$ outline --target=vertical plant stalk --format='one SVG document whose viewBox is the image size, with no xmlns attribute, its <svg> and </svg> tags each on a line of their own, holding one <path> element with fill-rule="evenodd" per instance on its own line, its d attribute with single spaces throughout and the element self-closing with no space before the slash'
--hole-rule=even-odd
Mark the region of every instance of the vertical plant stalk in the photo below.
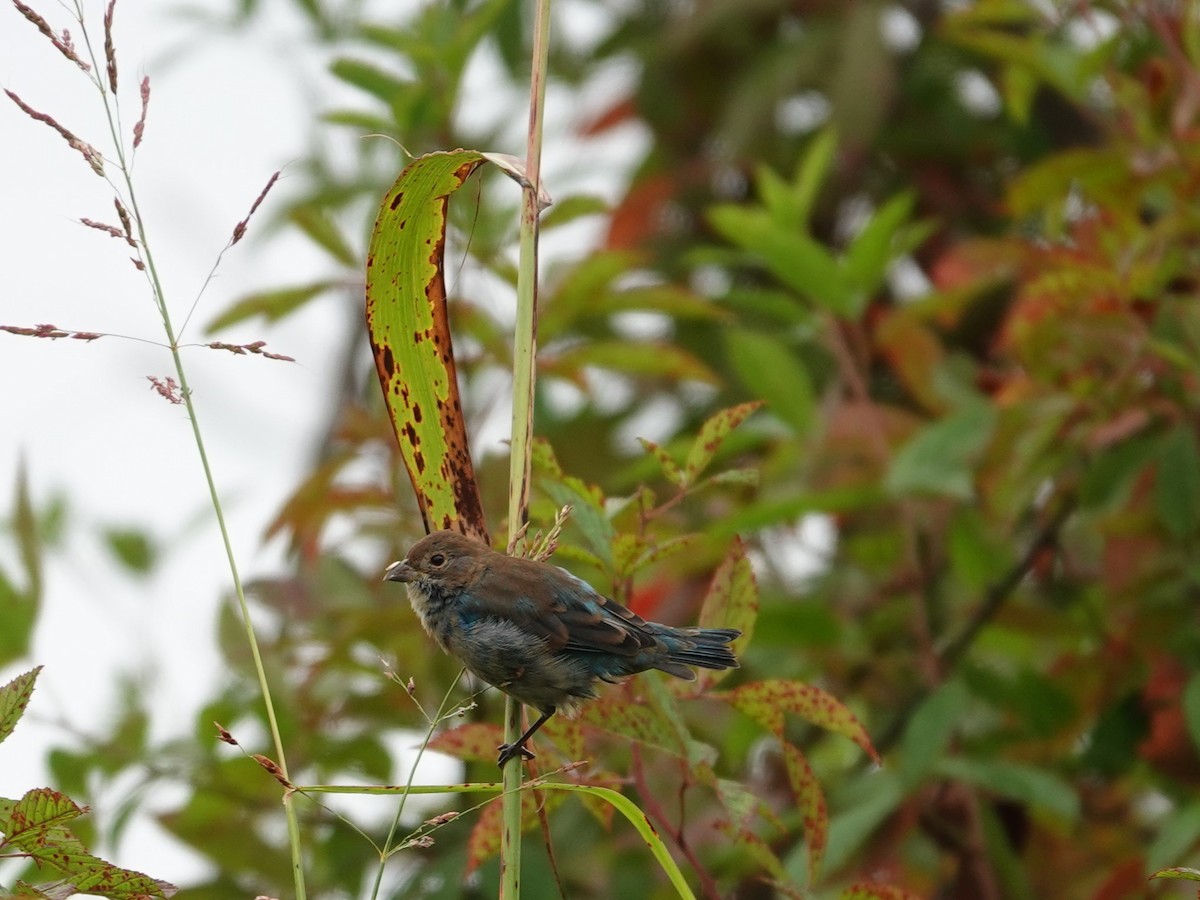
<svg viewBox="0 0 1200 900">
<path fill-rule="evenodd" d="M 99 76 L 92 81 L 100 93 L 145 266 L 145 272 L 167 339 L 180 387 L 180 393 L 186 409 L 226 555 L 232 582 L 238 601 L 265 706 L 274 747 L 275 760 L 285 781 L 289 779 L 283 744 L 263 662 L 253 626 L 214 475 L 208 457 L 181 354 L 176 332 L 173 326 L 161 281 L 145 230 L 145 221 L 141 213 L 125 147 L 116 96 L 116 66 L 111 34 L 112 5 L 108 10 L 106 21 L 106 67 L 102 68 L 86 27 L 81 3 L 76 0 L 75 13 L 95 71 L 107 71 L 111 95 Z M 297 900 L 306 899 L 299 826 L 293 803 L 293 792 L 287 791 L 283 799 L 288 829 L 295 889 Z"/>
<path fill-rule="evenodd" d="M 537 0 L 533 35 L 526 170 L 520 225 L 517 312 L 514 337 L 513 406 L 512 418 L 508 518 L 510 545 L 514 543 L 527 515 L 530 488 L 536 341 L 538 262 L 537 254 L 541 152 L 548 59 L 550 0 Z M 500 900 L 518 900 L 520 892 L 521 823 L 523 762 L 519 756 L 503 770 L 503 807 L 500 862 L 501 868 Z M 514 743 L 522 732 L 522 706 L 517 700 L 507 696 L 505 718 L 505 742 Z"/>
</svg>

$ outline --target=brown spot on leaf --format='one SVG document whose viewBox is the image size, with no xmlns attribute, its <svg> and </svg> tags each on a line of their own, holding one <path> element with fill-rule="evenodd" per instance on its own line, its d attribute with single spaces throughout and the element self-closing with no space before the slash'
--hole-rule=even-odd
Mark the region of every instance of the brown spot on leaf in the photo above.
<svg viewBox="0 0 1200 900">
<path fill-rule="evenodd" d="M 404 196 L 404 192 L 400 190 L 392 200 L 390 204 L 390 209 L 395 211 L 402 202 Z"/>
</svg>

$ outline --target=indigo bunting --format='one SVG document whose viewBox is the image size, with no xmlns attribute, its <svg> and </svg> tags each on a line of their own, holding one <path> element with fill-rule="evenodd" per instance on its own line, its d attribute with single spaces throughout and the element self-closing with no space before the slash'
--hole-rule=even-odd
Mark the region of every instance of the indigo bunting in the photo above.
<svg viewBox="0 0 1200 900">
<path fill-rule="evenodd" d="M 448 653 L 458 659 L 472 674 L 542 713 L 516 742 L 499 747 L 498 763 L 502 767 L 513 757 L 534 758 L 525 743 L 558 709 L 573 709 L 581 701 L 596 697 L 596 680 L 612 681 L 654 668 L 686 680 L 696 680 L 690 665 L 719 670 L 740 665 L 727 645 L 741 633 L 735 629 L 677 628 L 645 620 L 565 570 L 546 562 L 507 556 L 459 533 L 439 530 L 414 544 L 404 560 L 390 565 L 384 579 L 405 583 L 409 599 L 426 632 Z"/>
</svg>

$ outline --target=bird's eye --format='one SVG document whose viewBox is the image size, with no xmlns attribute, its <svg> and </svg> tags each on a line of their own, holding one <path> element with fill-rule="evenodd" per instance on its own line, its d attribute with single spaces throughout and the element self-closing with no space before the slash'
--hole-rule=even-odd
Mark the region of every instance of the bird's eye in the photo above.
<svg viewBox="0 0 1200 900">
<path fill-rule="evenodd" d="M 441 567 L 445 562 L 445 556 L 439 552 L 430 557 L 429 563 L 436 567 Z"/>
</svg>

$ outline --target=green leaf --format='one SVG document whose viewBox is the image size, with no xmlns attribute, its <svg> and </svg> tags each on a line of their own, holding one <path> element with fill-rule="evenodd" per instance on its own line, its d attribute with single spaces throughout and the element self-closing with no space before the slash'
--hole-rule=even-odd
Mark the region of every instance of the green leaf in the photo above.
<svg viewBox="0 0 1200 900">
<path fill-rule="evenodd" d="M 1080 483 L 1080 505 L 1090 510 L 1111 511 L 1124 505 L 1128 499 L 1134 483 L 1158 449 L 1159 441 L 1147 435 L 1138 435 L 1101 450 L 1089 466 Z"/>
<path fill-rule="evenodd" d="M 39 665 L 30 671 L 18 676 L 0 688 L 0 744 L 11 734 L 29 702 L 36 680 L 42 669 Z"/>
<path fill-rule="evenodd" d="M 1163 821 L 1159 824 L 1158 833 L 1146 852 L 1146 865 L 1149 870 L 1156 871 L 1185 858 L 1200 839 L 1200 801 L 1193 801 L 1177 808 Z"/>
<path fill-rule="evenodd" d="M 1157 871 L 1149 877 L 1152 879 L 1175 879 L 1193 881 L 1200 881 L 1200 870 L 1183 867 L 1175 867 Z"/>
<path fill-rule="evenodd" d="M 610 208 L 609 203 L 599 196 L 578 194 L 569 196 L 557 201 L 539 220 L 539 227 L 542 232 L 574 221 L 582 217 L 609 213 Z"/>
<path fill-rule="evenodd" d="M 1189 679 L 1182 696 L 1182 705 L 1186 724 L 1189 735 L 1195 747 L 1200 750 L 1200 673 L 1196 673 Z"/>
<path fill-rule="evenodd" d="M 21 560 L 28 579 L 28 595 L 35 604 L 40 600 L 42 589 L 42 538 L 35 509 L 31 500 L 25 463 L 23 457 L 18 464 L 15 506 L 13 516 L 13 524 Z"/>
<path fill-rule="evenodd" d="M 38 614 L 38 604 L 26 593 L 19 590 L 0 569 L 0 664 L 4 664 L 27 655 L 31 638 Z"/>
<path fill-rule="evenodd" d="M 762 262 L 770 273 L 784 284 L 826 309 L 840 316 L 853 317 L 861 313 L 862 299 L 853 288 L 840 265 L 827 248 L 804 233 L 782 229 L 764 210 L 738 205 L 719 205 L 709 209 L 708 217 L 715 230 L 728 240 Z"/>
<path fill-rule="evenodd" d="M 986 534 L 984 518 L 980 511 L 972 507 L 963 507 L 955 512 L 949 527 L 948 540 L 949 557 L 954 574 L 967 587 L 976 591 L 983 591 L 1006 570 L 1010 563 L 1011 549 Z"/>
<path fill-rule="evenodd" d="M 343 238 L 332 219 L 319 207 L 308 205 L 294 208 L 287 217 L 316 243 L 328 252 L 337 261 L 348 267 L 357 267 L 359 263 L 358 256 Z"/>
<path fill-rule="evenodd" d="M 719 411 L 704 422 L 697 437 L 690 450 L 685 465 L 687 481 L 694 482 L 707 467 L 724 442 L 726 437 L 762 405 L 759 401 L 742 404 Z"/>
<path fill-rule="evenodd" d="M 767 403 L 771 412 L 787 424 L 801 437 L 808 435 L 815 424 L 816 404 L 813 386 L 807 369 L 797 356 L 777 340 L 760 333 L 741 329 L 733 329 L 728 332 L 726 339 L 731 366 L 750 392 Z"/>
<path fill-rule="evenodd" d="M 743 633 L 734 643 L 736 655 L 740 655 L 750 643 L 757 618 L 759 603 L 758 587 L 741 538 L 735 538 L 728 553 L 714 574 L 699 614 L 699 626 L 709 628 L 736 628 Z M 713 680 L 718 680 L 728 674 L 727 670 L 723 672 L 704 673 Z"/>
<path fill-rule="evenodd" d="M 663 377 L 672 380 L 692 380 L 712 384 L 720 384 L 720 378 L 711 368 L 694 356 L 679 347 L 658 342 L 607 341 L 589 341 L 566 349 L 544 363 L 549 370 L 575 374 L 585 366 L 594 366 L 635 376 Z"/>
<path fill-rule="evenodd" d="M 582 311 L 581 315 L 591 314 L 606 315 L 628 311 L 660 312 L 677 319 L 729 319 L 728 313 L 718 305 L 683 288 L 671 285 L 656 285 L 601 293 L 593 306 Z"/>
<path fill-rule="evenodd" d="M 1180 424 L 1167 435 L 1160 446 L 1158 454 L 1158 466 L 1155 483 L 1155 499 L 1158 513 L 1168 531 L 1176 538 L 1183 538 L 1194 534 L 1200 521 L 1200 456 L 1194 431 L 1188 424 Z"/>
<path fill-rule="evenodd" d="M 895 456 L 885 480 L 886 487 L 894 494 L 919 493 L 947 496 L 968 501 L 974 494 L 973 461 L 990 440 L 995 426 L 996 410 L 986 401 L 978 401 L 966 405 L 956 412 L 920 430 Z"/>
<path fill-rule="evenodd" d="M 157 562 L 158 548 L 150 535 L 141 530 L 122 528 L 109 528 L 104 530 L 103 537 L 110 551 L 118 561 L 131 571 L 138 574 L 147 574 Z"/>
<path fill-rule="evenodd" d="M 909 788 L 915 788 L 934 767 L 945 752 L 968 707 L 970 695 L 962 681 L 952 680 L 944 684 L 917 707 L 907 725 L 901 747 L 900 776 Z"/>
<path fill-rule="evenodd" d="M 208 323 L 205 331 L 210 334 L 235 324 L 260 315 L 268 322 L 278 321 L 301 307 L 310 300 L 332 289 L 342 286 L 343 282 L 335 280 L 324 280 L 305 285 L 249 294 L 242 297 Z"/>
<path fill-rule="evenodd" d="M 847 273 L 854 281 L 857 287 L 868 296 L 878 289 L 882 281 L 888 265 L 895 256 L 894 240 L 901 227 L 911 214 L 915 199 L 913 193 L 905 192 L 892 198 L 879 208 L 855 238 L 846 252 L 845 263 Z"/>
<path fill-rule="evenodd" d="M 850 860 L 854 853 L 876 833 L 879 825 L 899 807 L 905 797 L 905 789 L 899 778 L 891 771 L 885 769 L 869 774 L 860 780 L 861 789 L 857 793 L 856 802 L 849 803 L 837 814 L 831 818 L 824 864 L 831 871 L 837 871 Z"/>
<path fill-rule="evenodd" d="M 831 166 L 837 145 L 837 133 L 831 126 L 824 129 L 814 137 L 800 163 L 794 179 L 793 196 L 793 206 L 802 223 L 806 223 L 810 220 L 817 196 Z"/>
<path fill-rule="evenodd" d="M 982 759 L 963 757 L 937 759 L 933 770 L 940 776 L 966 782 L 1020 802 L 1033 808 L 1045 810 L 1072 823 L 1080 817 L 1080 799 L 1074 787 L 1059 777 L 1043 769 L 1003 759 Z"/>
<path fill-rule="evenodd" d="M 408 81 L 368 63 L 348 58 L 335 60 L 331 67 L 331 72 L 338 78 L 363 90 L 391 106 L 395 106 L 399 98 L 413 90 L 413 85 Z"/>
</svg>

